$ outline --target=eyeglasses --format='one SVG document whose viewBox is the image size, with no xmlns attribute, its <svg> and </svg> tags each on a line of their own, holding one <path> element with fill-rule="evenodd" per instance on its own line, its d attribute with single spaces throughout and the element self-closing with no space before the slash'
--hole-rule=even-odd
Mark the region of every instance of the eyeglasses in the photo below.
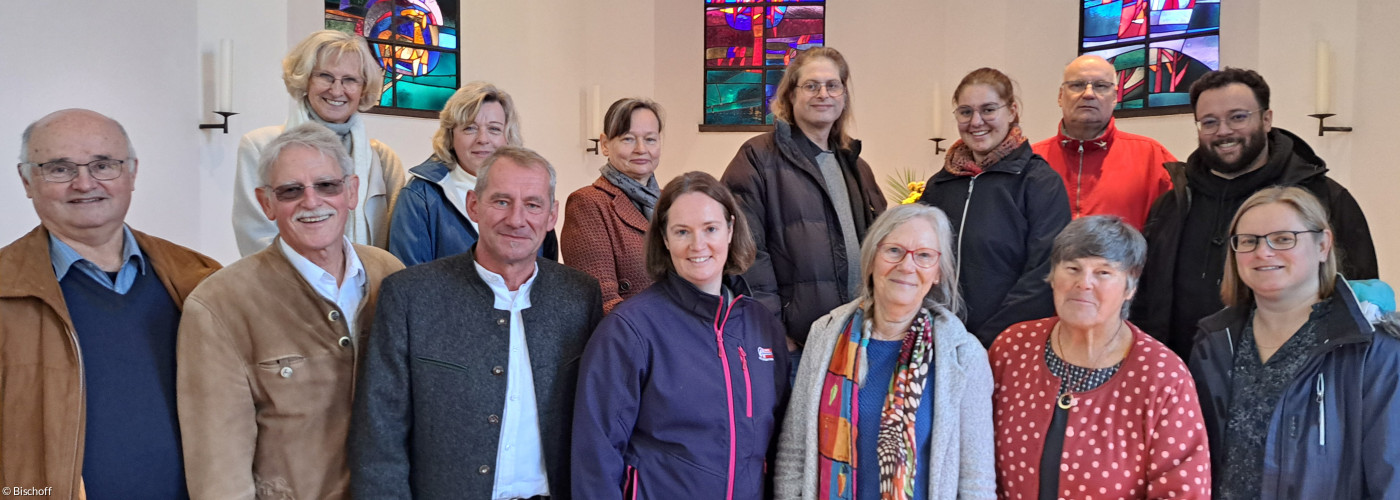
<svg viewBox="0 0 1400 500">
<path fill-rule="evenodd" d="M 1261 237 L 1272 250 L 1287 250 L 1296 247 L 1298 240 L 1297 235 L 1308 233 L 1322 233 L 1322 230 L 1308 230 L 1306 231 L 1277 231 L 1265 235 L 1237 234 L 1230 237 L 1231 249 L 1237 253 L 1247 253 L 1255 251 L 1258 247 Z"/>
<path fill-rule="evenodd" d="M 921 268 L 932 268 L 936 266 L 941 255 L 939 251 L 929 248 L 907 249 L 897 244 L 882 244 L 878 250 L 878 254 L 886 263 L 897 264 L 903 261 L 907 255 L 912 256 L 914 264 Z"/>
<path fill-rule="evenodd" d="M 824 87 L 827 93 L 831 97 L 839 97 L 845 93 L 844 85 L 839 81 L 833 80 L 825 83 L 813 81 L 806 82 L 798 87 L 808 96 L 817 96 Z"/>
<path fill-rule="evenodd" d="M 334 87 L 335 83 L 340 82 L 344 90 L 353 92 L 360 90 L 363 86 L 364 82 L 356 77 L 350 76 L 342 77 L 338 79 L 334 76 L 328 73 L 324 73 L 315 74 L 314 79 L 321 84 L 328 88 Z"/>
<path fill-rule="evenodd" d="M 997 115 L 998 111 L 1009 106 L 1005 104 L 989 104 L 975 110 L 969 106 L 964 106 L 956 108 L 953 112 L 956 118 L 959 123 L 970 123 L 974 114 L 979 114 L 983 121 L 992 121 Z"/>
<path fill-rule="evenodd" d="M 1229 113 L 1224 121 L 1230 129 L 1235 130 L 1242 129 L 1249 121 L 1250 117 L 1256 113 L 1264 111 L 1265 109 L 1250 111 L 1237 110 Z M 1214 117 L 1206 117 L 1195 122 L 1197 127 L 1200 132 L 1208 134 L 1216 133 L 1223 121 Z"/>
<path fill-rule="evenodd" d="M 60 183 L 70 182 L 79 175 L 81 168 L 86 167 L 93 179 L 101 181 L 113 180 L 121 176 L 124 170 L 124 164 L 126 160 L 102 159 L 82 164 L 67 161 L 54 161 L 41 164 L 33 163 L 20 163 L 20 167 L 38 168 L 43 179 L 49 182 Z"/>
<path fill-rule="evenodd" d="M 308 186 L 299 183 L 276 186 L 278 187 L 265 186 L 270 187 L 276 199 L 283 202 L 290 202 L 299 200 L 303 197 Z M 343 191 L 345 180 L 348 176 L 338 179 L 318 181 L 309 186 L 316 191 L 318 195 L 328 197 L 340 195 Z"/>
<path fill-rule="evenodd" d="M 1088 81 L 1069 81 L 1062 83 L 1062 87 L 1071 93 L 1076 94 L 1082 94 L 1086 88 L 1092 88 L 1095 94 L 1101 96 L 1107 96 L 1116 92 L 1116 84 L 1109 81 L 1099 81 L 1089 82 Z"/>
</svg>

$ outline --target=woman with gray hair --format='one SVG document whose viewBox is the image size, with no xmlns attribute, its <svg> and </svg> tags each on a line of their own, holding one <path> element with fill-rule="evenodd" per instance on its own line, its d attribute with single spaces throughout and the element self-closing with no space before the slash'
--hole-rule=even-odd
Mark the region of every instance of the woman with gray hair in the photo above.
<svg viewBox="0 0 1400 500">
<path fill-rule="evenodd" d="M 1014 324 L 996 338 L 989 355 L 996 384 L 992 397 L 995 411 L 998 491 L 1002 498 L 1124 498 L 1210 498 L 1210 460 L 1196 390 L 1184 363 L 1171 351 L 1125 319 L 1144 264 L 1147 243 L 1139 232 L 1117 216 L 1090 216 L 1073 221 L 1055 238 L 1050 256 L 1049 282 L 1057 316 Z"/>
<path fill-rule="evenodd" d="M 940 209 L 914 203 L 891 208 L 873 222 L 860 251 L 861 277 L 859 297 L 815 321 L 809 334 L 805 362 L 800 364 L 779 442 L 775 474 L 776 498 L 857 499 L 994 498 L 992 404 L 992 378 L 984 348 L 956 316 L 961 300 L 953 270 L 950 222 Z"/>
<path fill-rule="evenodd" d="M 283 61 L 283 82 L 293 99 L 288 121 L 283 125 L 263 127 L 245 134 L 239 144 L 235 177 L 233 227 L 240 255 L 248 256 L 268 246 L 278 233 L 277 226 L 263 214 L 255 191 L 260 185 L 258 162 L 264 148 L 284 130 L 306 123 L 318 123 L 335 132 L 354 162 L 354 173 L 360 177 L 358 192 L 359 206 L 350 210 L 344 233 L 354 243 L 386 248 L 388 244 L 389 212 L 399 191 L 405 185 L 405 175 L 399 158 L 389 147 L 368 137 L 359 112 L 369 110 L 378 102 L 383 83 L 383 73 L 363 38 L 332 30 L 322 30 L 311 34 L 290 51 Z"/>
</svg>

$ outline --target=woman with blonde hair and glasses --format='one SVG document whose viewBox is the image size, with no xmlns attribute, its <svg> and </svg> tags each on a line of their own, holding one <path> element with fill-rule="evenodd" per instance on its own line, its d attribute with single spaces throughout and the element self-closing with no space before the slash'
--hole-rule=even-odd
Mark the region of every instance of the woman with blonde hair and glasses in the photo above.
<svg viewBox="0 0 1400 500">
<path fill-rule="evenodd" d="M 1049 255 L 1054 238 L 1071 219 L 1064 181 L 1031 147 L 1019 128 L 1019 106 L 1011 79 L 993 68 L 981 68 L 966 75 L 956 88 L 952 97 L 960 139 L 948 148 L 943 168 L 931 177 L 919 202 L 942 209 L 953 223 L 957 277 L 968 308 L 963 318 L 967 328 L 989 347 L 998 334 L 1014 323 L 1053 315 L 1051 292 L 1044 278 L 1049 273 Z"/>
<path fill-rule="evenodd" d="M 233 226 L 240 255 L 247 256 L 265 248 L 278 233 L 277 225 L 264 214 L 255 192 L 259 185 L 258 163 L 262 149 L 285 130 L 306 123 L 319 123 L 336 133 L 354 161 L 354 172 L 359 178 L 358 206 L 351 210 L 344 232 L 353 243 L 387 248 L 389 232 L 389 213 L 400 190 L 405 185 L 405 175 L 399 158 L 387 145 L 369 138 L 360 113 L 373 107 L 378 101 L 383 85 L 383 72 L 363 38 L 332 30 L 322 30 L 311 34 L 291 50 L 283 61 L 283 81 L 293 100 L 287 122 L 283 125 L 259 128 L 243 136 L 238 147 L 233 210 Z"/>
<path fill-rule="evenodd" d="M 1261 189 L 1244 202 L 1233 218 L 1221 292 L 1226 308 L 1201 320 L 1189 364 L 1197 385 L 1211 448 L 1216 498 L 1393 498 L 1400 489 L 1400 448 L 1393 445 L 1400 428 L 1396 396 L 1400 391 L 1400 343 L 1392 328 L 1372 325 L 1351 287 L 1338 273 L 1339 259 L 1326 210 L 1313 195 L 1299 187 L 1276 187 Z"/>
<path fill-rule="evenodd" d="M 462 253 L 468 250 L 478 239 L 477 225 L 466 214 L 466 194 L 475 188 L 478 170 L 498 147 L 522 145 L 519 116 L 512 95 L 490 83 L 475 80 L 464 85 L 450 97 L 439 114 L 439 128 L 432 139 L 433 155 L 410 171 L 412 178 L 397 199 L 391 219 L 388 250 L 408 266 Z M 540 254 L 551 259 L 556 258 L 558 246 L 555 234 L 551 229 L 543 244 Z"/>
<path fill-rule="evenodd" d="M 815 321 L 807 338 L 807 360 L 799 368 L 779 442 L 774 482 L 778 499 L 912 499 L 993 498 L 995 491 L 991 403 L 992 377 L 985 350 L 955 315 L 961 304 L 951 251 L 951 228 L 945 215 L 936 208 L 915 204 L 894 206 L 875 220 L 861 249 L 861 283 L 859 297 Z"/>
</svg>

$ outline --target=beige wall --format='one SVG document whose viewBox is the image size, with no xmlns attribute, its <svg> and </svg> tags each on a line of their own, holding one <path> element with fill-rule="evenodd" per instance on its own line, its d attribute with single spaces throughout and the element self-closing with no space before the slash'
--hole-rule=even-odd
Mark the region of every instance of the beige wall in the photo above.
<svg viewBox="0 0 1400 500">
<path fill-rule="evenodd" d="M 84 4 L 62 39 L 53 40 L 45 13 L 19 10 L 0 34 L 0 46 L 54 50 L 59 60 L 81 62 L 30 70 L 38 59 L 27 50 L 0 51 L 0 111 L 0 155 L 14 158 L 24 124 L 60 107 L 84 106 L 108 113 L 125 122 L 141 152 L 141 174 L 130 220 L 135 226 L 202 250 L 227 263 L 237 258 L 229 221 L 234 152 L 240 135 L 256 127 L 284 122 L 289 101 L 280 81 L 279 61 L 290 45 L 320 26 L 320 3 L 282 0 L 113 1 Z M 603 104 L 630 95 L 652 96 L 668 110 L 664 155 L 658 175 L 663 182 L 681 172 L 700 169 L 718 175 L 750 133 L 698 133 L 702 107 L 702 7 L 698 0 L 612 0 L 589 2 L 463 0 L 463 80 L 488 79 L 514 94 L 520 106 L 525 143 L 548 157 L 560 172 L 559 197 L 592 181 L 603 159 L 585 152 L 586 89 L 599 85 Z M 889 0 L 878 2 L 828 0 L 828 43 L 844 52 L 852 65 L 856 131 L 879 178 L 906 168 L 931 175 L 942 163 L 927 139 L 934 134 L 933 102 L 950 100 L 953 87 L 965 73 L 982 65 L 1000 68 L 1019 82 L 1024 133 L 1034 141 L 1051 135 L 1060 114 L 1054 99 L 1062 65 L 1074 57 L 1078 14 L 1068 3 L 1001 0 Z M 1400 223 L 1384 215 L 1400 176 L 1389 164 L 1387 131 L 1400 130 L 1400 104 L 1390 93 L 1400 69 L 1387 63 L 1400 38 L 1386 23 L 1400 17 L 1396 2 L 1277 0 L 1231 0 L 1223 4 L 1222 60 L 1228 65 L 1257 68 L 1272 83 L 1275 124 L 1301 134 L 1328 161 L 1334 178 L 1351 188 L 1369 215 L 1386 278 L 1400 281 L 1400 267 L 1390 264 L 1400 253 Z M 198 131 L 195 124 L 210 119 L 212 85 L 205 70 L 220 37 L 235 40 L 235 115 L 230 135 Z M 1357 132 L 1316 137 L 1312 113 L 1313 47 L 1316 39 L 1328 40 L 1334 53 L 1336 123 L 1356 126 Z M 411 168 L 429 154 L 433 120 L 373 116 L 367 121 L 371 135 L 391 145 Z M 1155 137 L 1182 159 L 1196 147 L 1190 116 L 1122 119 L 1120 128 Z M 0 182 L 0 242 L 15 239 L 38 222 L 16 179 Z M 943 136 L 956 138 L 956 129 L 943 106 Z M 123 19 L 122 37 L 110 37 L 109 19 Z"/>
</svg>

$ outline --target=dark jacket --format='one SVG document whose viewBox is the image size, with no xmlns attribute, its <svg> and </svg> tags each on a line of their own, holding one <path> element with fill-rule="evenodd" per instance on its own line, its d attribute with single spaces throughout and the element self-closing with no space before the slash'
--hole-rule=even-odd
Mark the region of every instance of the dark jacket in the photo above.
<svg viewBox="0 0 1400 500">
<path fill-rule="evenodd" d="M 1348 279 L 1372 279 L 1378 277 L 1377 260 L 1365 217 L 1356 201 L 1345 188 L 1326 176 L 1325 164 L 1304 141 L 1288 131 L 1275 127 L 1269 134 L 1269 160 L 1259 170 L 1228 180 L 1214 175 L 1202 161 L 1201 151 L 1194 152 L 1185 164 L 1168 164 L 1168 170 L 1173 172 L 1173 188 L 1154 203 L 1144 230 L 1148 245 L 1146 263 L 1132 308 L 1132 322 L 1160 340 L 1184 359 L 1189 360 L 1191 344 L 1199 317 L 1173 317 L 1175 310 L 1203 311 L 1201 317 L 1223 308 L 1218 289 L 1223 272 L 1229 225 L 1240 205 L 1257 190 L 1274 185 L 1294 185 L 1309 190 L 1327 208 L 1337 250 L 1341 259 L 1341 272 Z M 1184 241 L 1183 233 L 1189 215 L 1195 224 L 1212 224 L 1215 237 L 1206 241 Z M 1206 283 L 1187 284 L 1177 283 L 1179 260 L 1203 269 Z M 1174 300 L 1189 301 L 1174 305 Z"/>
<path fill-rule="evenodd" d="M 758 250 L 755 262 L 744 276 L 761 302 L 781 318 L 788 336 L 800 344 L 805 342 L 811 323 L 836 307 L 853 299 L 857 290 L 845 290 L 848 268 L 846 249 L 835 209 L 820 171 L 813 158 L 807 156 L 795 140 L 792 126 L 778 119 L 774 131 L 751 138 L 741 147 L 723 174 L 722 181 L 737 197 L 750 225 Z M 868 227 L 885 208 L 886 203 L 868 164 L 859 158 L 861 144 L 855 140 L 850 149 L 840 149 L 837 154 L 845 179 L 858 241 L 863 239 Z"/>
<path fill-rule="evenodd" d="M 1363 316 L 1351 288 L 1339 276 L 1330 311 L 1322 318 L 1321 343 L 1281 396 L 1270 421 L 1265 448 L 1260 499 L 1340 498 L 1394 498 L 1400 494 L 1400 447 L 1393 445 L 1400 435 L 1400 342 L 1392 334 L 1373 328 Z M 1236 343 L 1249 317 L 1249 308 L 1228 308 L 1201 320 L 1189 366 L 1198 391 L 1210 445 L 1213 471 L 1222 472 L 1228 460 L 1225 443 L 1231 392 L 1231 372 Z"/>
<path fill-rule="evenodd" d="M 387 250 L 406 266 L 410 266 L 466 252 L 479 238 L 465 213 L 460 212 L 448 199 L 444 188 L 440 185 L 454 167 L 438 160 L 436 156 L 430 156 L 426 161 L 410 170 L 411 181 L 399 192 L 390 218 Z M 558 240 L 554 231 L 549 230 L 540 251 L 541 257 L 558 261 Z"/>
<path fill-rule="evenodd" d="M 942 169 L 931 177 L 919 202 L 943 210 L 952 225 L 958 270 L 958 284 L 967 307 L 965 325 L 985 346 L 989 346 L 1001 331 L 1016 323 L 1055 315 L 1050 287 L 1045 280 L 1049 273 L 1049 258 L 1054 238 L 1072 220 L 1062 178 L 1039 156 L 1033 153 L 1029 143 L 1025 143 L 977 176 L 959 176 Z"/>
<path fill-rule="evenodd" d="M 751 297 L 736 295 L 725 303 L 673 274 L 620 305 L 604 319 L 587 346 L 581 365 L 573 437 L 573 494 L 580 499 L 766 498 L 765 481 L 775 447 L 771 446 L 787 397 L 787 356 L 781 325 L 769 310 Z M 746 287 L 736 279 L 731 288 L 737 295 Z"/>
<path fill-rule="evenodd" d="M 395 272 L 383 281 L 372 334 L 368 340 L 355 397 L 349 442 L 352 496 L 359 498 L 489 498 L 492 491 L 507 383 L 510 312 L 494 309 L 494 294 L 475 269 L 473 251 Z M 538 420 L 550 493 L 554 499 L 570 499 L 569 467 L 570 439 L 578 362 L 590 334 L 601 318 L 601 296 L 597 281 L 581 272 L 545 259 L 537 259 L 538 271 L 529 293 L 532 306 L 522 312 L 537 404 Z"/>
</svg>

